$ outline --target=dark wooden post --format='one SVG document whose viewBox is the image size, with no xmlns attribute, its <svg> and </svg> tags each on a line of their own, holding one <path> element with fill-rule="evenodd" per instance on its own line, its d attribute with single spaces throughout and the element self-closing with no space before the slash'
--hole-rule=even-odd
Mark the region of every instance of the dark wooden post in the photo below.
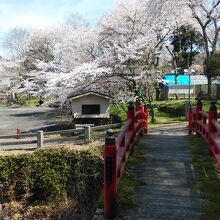
<svg viewBox="0 0 220 220">
<path fill-rule="evenodd" d="M 211 102 L 211 105 L 209 109 L 208 127 L 208 142 L 210 146 L 212 142 L 211 139 L 211 133 L 216 131 L 216 129 L 212 122 L 214 120 L 218 121 L 217 120 L 217 111 L 216 102 L 215 101 Z"/>
<path fill-rule="evenodd" d="M 147 105 L 144 105 L 144 114 L 145 112 L 144 116 L 145 124 L 144 122 L 143 134 L 146 135 L 148 134 L 148 119 L 149 115 L 147 107 Z"/>
<path fill-rule="evenodd" d="M 129 120 L 130 118 L 131 122 L 131 123 L 129 127 L 128 131 L 132 132 L 132 136 L 131 143 L 133 144 L 135 140 L 136 136 L 135 121 L 135 107 L 133 102 L 129 102 L 128 110 L 127 115 L 127 119 Z"/>
<path fill-rule="evenodd" d="M 143 124 L 144 126 L 143 121 L 144 117 L 143 119 L 144 115 L 144 106 L 142 101 L 140 100 L 139 100 L 137 108 L 137 111 L 141 113 L 138 115 L 138 130 L 140 133 L 141 135 L 143 131 Z"/>
<path fill-rule="evenodd" d="M 198 129 L 199 131 L 199 126 L 198 121 L 202 120 L 202 115 L 198 112 L 202 111 L 203 107 L 203 105 L 201 99 L 198 99 L 198 101 L 196 107 L 196 123 L 195 121 L 196 125 L 195 126 L 196 130 L 196 134 L 199 135 Z"/>
<path fill-rule="evenodd" d="M 188 130 L 189 136 L 191 134 L 193 129 L 192 130 L 193 124 L 193 110 L 192 106 L 190 106 L 188 112 Z"/>
<path fill-rule="evenodd" d="M 107 132 L 107 136 L 105 140 L 104 155 L 104 217 L 107 218 L 114 218 L 116 215 L 116 207 L 117 189 L 117 185 L 116 164 L 116 142 L 114 132 L 111 128 Z"/>
</svg>

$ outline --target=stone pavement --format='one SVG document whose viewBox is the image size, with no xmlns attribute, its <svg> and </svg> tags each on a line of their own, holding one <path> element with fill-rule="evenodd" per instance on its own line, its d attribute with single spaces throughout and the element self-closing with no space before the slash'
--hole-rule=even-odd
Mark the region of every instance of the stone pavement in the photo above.
<svg viewBox="0 0 220 220">
<path fill-rule="evenodd" d="M 186 125 L 179 125 L 181 126 L 176 126 L 151 129 L 148 135 L 141 138 L 139 142 L 139 146 L 143 151 L 147 159 L 134 167 L 136 177 L 142 184 L 136 187 L 132 199 L 136 207 L 135 209 L 129 210 L 119 210 L 119 216 L 125 216 L 129 219 L 140 220 L 198 220 L 202 213 L 201 207 L 202 201 L 198 192 L 194 189 L 192 185 L 196 180 L 196 175 L 192 167 L 192 156 L 190 151 Z"/>
</svg>

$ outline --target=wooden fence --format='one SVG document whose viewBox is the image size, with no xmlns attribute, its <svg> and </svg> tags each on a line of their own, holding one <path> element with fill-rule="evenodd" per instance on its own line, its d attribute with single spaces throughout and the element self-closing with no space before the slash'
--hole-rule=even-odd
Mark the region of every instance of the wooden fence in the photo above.
<svg viewBox="0 0 220 220">
<path fill-rule="evenodd" d="M 206 141 L 208 145 L 210 150 L 218 163 L 220 166 L 220 125 L 217 120 L 217 110 L 216 103 L 212 102 L 208 112 L 207 112 L 203 110 L 203 106 L 201 100 L 199 100 L 196 107 L 191 107 L 189 110 L 189 134 L 195 133 L 200 136 Z"/>
<path fill-rule="evenodd" d="M 0 138 L 0 147 L 5 146 L 3 147 L 10 146 L 10 150 L 19 148 L 20 149 L 26 149 L 26 148 L 30 149 L 40 148 L 44 146 L 44 144 L 52 143 L 65 142 L 67 141 L 79 143 L 88 143 L 93 140 L 96 140 L 101 138 L 104 139 L 105 135 L 107 129 L 114 129 L 121 128 L 122 124 L 118 123 L 119 124 L 114 124 L 92 127 L 88 126 L 84 128 L 54 131 L 48 132 L 38 131 L 35 133 L 28 133 L 24 134 L 20 133 L 15 135 L 1 135 Z M 34 145 L 32 144 L 37 144 L 33 147 L 28 147 L 28 145 Z M 27 147 L 23 146 L 26 145 Z"/>
</svg>

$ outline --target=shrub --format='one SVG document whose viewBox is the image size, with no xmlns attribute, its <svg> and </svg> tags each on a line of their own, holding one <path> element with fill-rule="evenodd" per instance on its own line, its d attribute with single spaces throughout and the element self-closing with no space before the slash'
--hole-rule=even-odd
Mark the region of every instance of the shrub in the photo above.
<svg viewBox="0 0 220 220">
<path fill-rule="evenodd" d="M 174 102 L 164 103 L 158 106 L 158 111 L 161 112 L 168 114 L 171 117 L 178 117 L 185 116 L 185 103 L 183 102 L 176 102 L 178 101 Z"/>
<path fill-rule="evenodd" d="M 29 204 L 28 211 L 32 205 L 32 211 L 34 206 L 43 205 L 66 202 L 68 200 L 74 201 L 74 205 L 71 205 L 71 209 L 77 210 L 77 215 L 80 215 L 81 208 L 90 212 L 94 209 L 94 205 L 99 196 L 102 187 L 103 179 L 103 160 L 99 150 L 95 147 L 89 148 L 75 148 L 72 146 L 64 147 L 52 148 L 47 148 L 38 150 L 31 154 L 25 154 L 14 156 L 0 156 L 0 181 L 2 193 L 0 197 L 0 202 L 4 204 L 16 201 L 20 202 L 25 200 L 25 204 Z M 62 207 L 59 216 L 66 215 L 67 210 L 62 210 Z M 34 209 L 39 211 L 39 207 Z M 70 219 L 73 218 L 73 212 Z M 69 219 L 67 215 L 65 219 Z"/>
</svg>

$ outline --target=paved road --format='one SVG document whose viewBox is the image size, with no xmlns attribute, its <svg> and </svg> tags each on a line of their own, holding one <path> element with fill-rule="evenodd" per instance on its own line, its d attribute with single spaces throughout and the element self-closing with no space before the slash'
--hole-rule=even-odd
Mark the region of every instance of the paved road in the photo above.
<svg viewBox="0 0 220 220">
<path fill-rule="evenodd" d="M 49 131 L 53 131 L 58 130 L 67 129 L 71 128 L 70 121 L 71 123 L 71 116 L 67 116 L 62 112 L 60 110 L 51 108 L 43 107 L 28 107 L 16 108 L 0 107 L 0 135 L 16 135 L 16 128 L 18 128 L 22 131 L 20 133 L 35 132 L 38 130 Z M 1 146 L 1 142 L 16 141 L 16 139 L 0 139 L 0 146 L 0 150 L 5 149 L 10 149 L 31 148 L 36 147 L 36 144 L 29 144 L 25 145 L 19 144 L 11 146 Z M 48 146 L 67 143 L 73 143 L 69 142 L 56 141 L 56 142 L 49 144 L 44 144 L 44 146 Z M 28 138 L 28 140 L 32 140 L 37 138 Z"/>
<path fill-rule="evenodd" d="M 193 189 L 192 185 L 196 179 L 196 175 L 192 169 L 192 156 L 189 147 L 189 142 L 186 129 L 181 126 L 169 127 L 153 129 L 150 131 L 149 135 L 140 139 L 139 147 L 144 150 L 144 154 L 146 155 L 146 159 L 134 168 L 136 177 L 142 184 L 136 187 L 132 200 L 136 206 L 135 210 L 126 210 L 126 212 L 120 211 L 122 216 L 129 216 L 135 220 L 198 220 L 201 214 L 201 202 L 200 195 Z"/>
<path fill-rule="evenodd" d="M 22 132 L 34 131 L 39 130 L 41 129 L 45 131 L 52 130 L 56 130 L 59 128 L 65 127 L 65 125 L 69 123 L 71 119 L 69 119 L 63 116 L 63 115 L 59 110 L 51 108 L 43 107 L 26 107 L 18 108 L 0 107 L 0 135 L 13 135 L 15 134 L 15 130 L 16 128 L 20 128 Z"/>
</svg>

